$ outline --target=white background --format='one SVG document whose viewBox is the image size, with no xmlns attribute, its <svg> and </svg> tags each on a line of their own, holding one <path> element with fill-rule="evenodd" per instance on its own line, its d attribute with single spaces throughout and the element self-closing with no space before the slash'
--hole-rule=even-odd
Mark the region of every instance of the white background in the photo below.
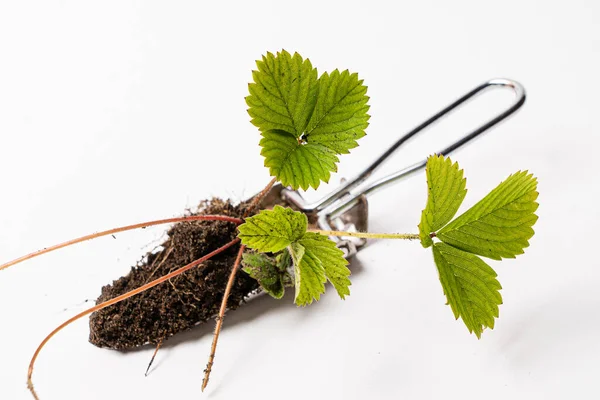
<svg viewBox="0 0 600 400">
<path fill-rule="evenodd" d="M 288 295 L 280 303 L 264 297 L 227 316 L 209 389 L 201 395 L 200 384 L 211 338 L 212 323 L 169 340 L 147 379 L 143 374 L 153 348 L 124 353 L 95 348 L 87 342 L 87 320 L 81 320 L 56 336 L 42 353 L 33 378 L 41 399 L 231 399 L 235 398 L 336 399 L 598 399 L 600 371 L 600 265 L 595 242 L 600 197 L 596 163 L 599 141 L 600 2 L 594 1 L 555 1 L 289 2 L 256 0 L 247 2 L 1 2 L 0 11 L 0 262 L 82 234 L 125 224 L 178 215 L 213 194 L 239 200 L 254 194 L 270 180 L 258 148 L 259 134 L 249 121 L 244 100 L 254 61 L 266 52 L 284 48 L 310 58 L 320 72 L 340 68 L 358 72 L 369 87 L 372 120 L 360 148 L 343 158 L 332 183 L 357 172 L 401 134 L 482 81 L 499 76 L 520 80 L 528 90 L 528 101 L 518 115 L 454 155 L 469 178 L 465 210 L 512 172 L 527 168 L 539 177 L 539 219 L 531 246 L 519 259 L 490 263 L 499 273 L 504 301 L 495 329 L 477 340 L 446 306 L 430 252 L 415 242 L 373 242 L 353 260 L 352 296 L 341 302 L 331 290 L 311 308 L 297 309 Z M 89 306 L 103 286 L 127 272 L 132 264 L 162 238 L 163 227 L 105 238 L 52 254 L 0 272 L 0 399 L 29 399 L 24 382 L 29 358 L 40 340 L 59 323 Z M 371 198 L 371 231 L 414 232 L 427 195 L 423 174 Z M 510 102 L 511 93 L 502 91 L 467 107 L 393 159 L 383 174 L 420 159 L 476 125 Z"/>
</svg>

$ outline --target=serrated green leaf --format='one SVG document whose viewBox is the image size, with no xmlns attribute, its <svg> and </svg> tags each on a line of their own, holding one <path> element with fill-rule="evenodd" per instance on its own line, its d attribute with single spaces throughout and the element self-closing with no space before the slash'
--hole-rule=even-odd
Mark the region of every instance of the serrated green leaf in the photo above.
<svg viewBox="0 0 600 400">
<path fill-rule="evenodd" d="M 317 80 L 317 73 L 308 60 L 304 60 L 296 53 L 292 56 L 283 50 L 275 56 L 269 52 L 262 60 L 257 62 L 258 70 L 253 72 L 254 83 L 249 84 L 250 95 L 246 99 L 253 124 L 259 128 L 263 137 L 260 142 L 265 163 L 271 174 L 287 186 L 297 189 L 318 188 L 321 181 L 328 182 L 332 173 L 337 171 L 338 155 L 347 153 L 358 145 L 357 140 L 365 135 L 365 129 L 368 125 L 368 98 L 366 94 L 367 88 L 355 73 L 334 71 L 330 74 L 325 73 Z"/>
<path fill-rule="evenodd" d="M 331 282 L 340 297 L 344 299 L 346 295 L 350 294 L 349 287 L 351 283 L 348 277 L 351 271 L 347 268 L 348 262 L 344 257 L 343 251 L 337 247 L 335 243 L 326 236 L 312 232 L 308 232 L 297 242 L 305 248 L 305 254 L 310 253 L 322 263 L 327 279 Z"/>
<path fill-rule="evenodd" d="M 338 171 L 336 164 L 339 160 L 333 151 L 322 145 L 314 143 L 299 144 L 297 139 L 292 134 L 282 131 L 267 131 L 262 134 L 263 138 L 259 143 L 262 148 L 261 153 L 265 158 L 265 164 L 270 170 L 270 174 L 275 177 L 285 186 L 290 186 L 296 189 L 301 188 L 306 191 L 309 187 L 317 188 L 321 181 L 328 182 L 332 172 Z"/>
<path fill-rule="evenodd" d="M 458 210 L 464 199 L 467 191 L 465 188 L 466 184 L 466 180 L 463 176 L 463 170 L 460 170 L 457 163 L 453 164 L 450 158 L 446 158 L 442 155 L 433 155 L 428 158 L 426 166 L 426 170 L 428 189 L 428 197 L 426 207 L 422 212 L 421 221 L 419 225 L 421 244 L 425 247 L 430 247 L 433 243 L 429 234 L 434 232 L 446 225 L 454 216 Z"/>
<path fill-rule="evenodd" d="M 306 231 L 308 222 L 306 215 L 300 212 L 293 211 L 292 209 L 279 206 L 275 206 L 273 210 L 263 210 L 258 214 L 252 217 L 246 218 L 245 223 L 238 227 L 239 231 L 238 236 L 244 245 L 260 252 L 279 252 L 302 237 Z"/>
<path fill-rule="evenodd" d="M 260 283 L 262 287 L 274 297 L 279 298 L 283 295 L 283 287 L 290 283 L 291 278 L 287 267 L 294 264 L 295 304 L 303 306 L 311 304 L 313 300 L 319 300 L 320 296 L 325 290 L 324 283 L 329 280 L 343 300 L 350 293 L 349 288 L 350 285 L 348 263 L 342 250 L 338 249 L 335 243 L 325 236 L 314 232 L 307 232 L 307 218 L 305 214 L 275 205 L 274 210 L 262 210 L 259 214 L 246 219 L 245 223 L 239 226 L 239 237 L 244 245 L 259 252 L 283 252 L 274 259 L 266 255 L 250 253 L 243 255 L 244 270 Z"/>
<path fill-rule="evenodd" d="M 243 270 L 253 278 L 258 281 L 261 287 L 274 298 L 279 299 L 283 297 L 285 289 L 284 286 L 284 279 L 282 271 L 278 266 L 278 261 L 261 253 L 244 253 L 242 261 L 243 266 Z"/>
<path fill-rule="evenodd" d="M 501 285 L 497 280 L 495 271 L 477 256 L 460 250 L 446 244 L 437 242 L 432 246 L 435 263 L 437 267 L 442 287 L 456 319 L 461 317 L 467 328 L 479 338 L 485 326 L 494 329 L 494 319 L 499 316 L 498 304 L 502 304 L 502 298 L 499 292 Z"/>
<path fill-rule="evenodd" d="M 293 260 L 295 276 L 295 303 L 300 306 L 305 306 L 311 304 L 313 299 L 318 301 L 321 294 L 325 292 L 325 288 L 324 284 L 326 280 L 325 270 L 322 263 L 315 255 L 308 251 L 300 243 L 292 243 L 288 248 Z"/>
<path fill-rule="evenodd" d="M 248 111 L 252 119 L 252 123 L 264 132 L 270 130 L 281 130 L 291 133 L 297 138 L 301 136 L 305 129 L 313 111 L 317 99 L 318 87 L 318 73 L 309 60 L 305 60 L 296 52 L 292 57 L 287 51 L 283 50 L 275 55 L 269 53 L 257 62 L 258 71 L 253 71 L 253 83 L 248 84 L 250 95 L 245 99 L 249 107 Z"/>
<path fill-rule="evenodd" d="M 534 232 L 532 228 L 538 217 L 534 214 L 538 207 L 536 200 L 538 196 L 536 178 L 524 171 L 511 175 L 484 198 L 470 209 L 440 230 L 436 235 L 440 240 L 462 250 L 494 259 L 511 258 L 523 253 L 523 249 L 529 246 L 528 240 L 533 236 Z"/>
<path fill-rule="evenodd" d="M 365 135 L 366 130 L 370 116 L 366 113 L 369 109 L 367 103 L 369 98 L 366 96 L 367 88 L 355 73 L 350 74 L 348 69 L 340 73 L 336 68 L 331 74 L 325 73 L 319 78 L 319 89 L 318 98 L 307 129 L 305 136 L 308 143 L 317 143 L 323 145 L 339 154 L 345 154 L 358 145 L 357 140 Z"/>
</svg>

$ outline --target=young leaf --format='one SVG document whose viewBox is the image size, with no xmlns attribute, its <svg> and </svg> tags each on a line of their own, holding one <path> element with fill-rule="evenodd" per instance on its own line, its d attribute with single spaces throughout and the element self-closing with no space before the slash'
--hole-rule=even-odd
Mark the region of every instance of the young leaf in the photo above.
<svg viewBox="0 0 600 400">
<path fill-rule="evenodd" d="M 465 188 L 466 180 L 463 176 L 463 170 L 459 170 L 459 167 L 457 163 L 452 164 L 452 161 L 442 155 L 434 155 L 428 158 L 426 166 L 426 171 L 428 187 L 428 197 L 426 207 L 422 212 L 421 221 L 419 227 L 421 243 L 425 248 L 430 247 L 433 243 L 429 234 L 436 231 L 448 223 L 455 215 L 463 201 L 467 191 Z"/>
<path fill-rule="evenodd" d="M 285 250 L 276 256 L 276 265 L 278 269 L 282 272 L 286 272 L 288 269 L 292 264 L 291 256 L 288 250 Z M 285 278 L 288 278 L 286 277 L 288 276 L 284 277 L 284 283 L 287 283 Z"/>
<path fill-rule="evenodd" d="M 279 294 L 278 285 L 284 286 L 290 279 L 287 270 L 290 254 L 294 265 L 295 303 L 302 306 L 311 304 L 313 300 L 319 300 L 320 296 L 325 290 L 324 283 L 329 280 L 343 300 L 350 293 L 349 288 L 350 285 L 348 263 L 342 250 L 338 249 L 335 243 L 325 236 L 314 232 L 307 232 L 307 218 L 305 214 L 278 205 L 272 210 L 264 210 L 252 217 L 246 219 L 245 223 L 239 226 L 239 237 L 244 245 L 261 252 L 277 252 L 286 249 L 283 254 L 278 255 L 276 260 L 260 255 L 244 256 L 245 271 L 257 280 L 266 291 Z M 273 288 L 276 276 L 282 277 Z"/>
<path fill-rule="evenodd" d="M 523 249 L 529 246 L 528 240 L 533 236 L 534 232 L 532 228 L 538 217 L 533 213 L 538 209 L 537 196 L 537 179 L 525 171 L 513 174 L 470 209 L 440 230 L 436 235 L 440 240 L 462 250 L 494 259 L 511 258 L 523 253 Z"/>
<path fill-rule="evenodd" d="M 325 288 L 324 284 L 326 280 L 325 270 L 321 262 L 312 252 L 308 251 L 300 243 L 294 243 L 288 248 L 293 259 L 295 275 L 295 303 L 300 306 L 305 306 L 311 304 L 314 299 L 318 301 L 321 294 L 325 292 Z"/>
<path fill-rule="evenodd" d="M 308 59 L 304 60 L 297 52 L 292 57 L 287 51 L 283 50 L 275 56 L 270 52 L 257 63 L 258 71 L 253 71 L 253 77 L 254 83 L 249 84 L 250 95 L 245 99 L 249 107 L 248 112 L 252 118 L 252 123 L 263 132 L 270 130 L 281 130 L 291 133 L 298 139 L 305 130 L 317 99 L 318 86 L 317 81 L 317 71 Z"/>
<path fill-rule="evenodd" d="M 433 246 L 434 260 L 438 270 L 442 287 L 456 319 L 461 317 L 467 328 L 479 338 L 485 326 L 494 329 L 494 318 L 499 316 L 498 304 L 502 304 L 502 298 L 499 292 L 501 285 L 496 279 L 497 275 L 493 269 L 477 256 L 460 250 L 446 244 L 437 242 Z"/>
<path fill-rule="evenodd" d="M 325 73 L 317 80 L 317 73 L 308 60 L 304 60 L 296 52 L 293 57 L 285 50 L 275 56 L 269 52 L 262 60 L 257 62 L 258 70 L 253 72 L 254 82 L 249 85 L 250 96 L 246 98 L 253 124 L 259 128 L 263 137 L 260 142 L 261 151 L 271 175 L 276 177 L 283 185 L 298 189 L 318 188 L 321 181 L 328 182 L 332 171 L 337 171 L 338 155 L 347 153 L 358 145 L 357 140 L 365 135 L 364 131 L 368 124 L 367 88 L 356 74 L 336 70 L 330 74 Z"/>
<path fill-rule="evenodd" d="M 284 280 L 282 271 L 278 267 L 276 260 L 264 254 L 258 253 L 244 253 L 242 262 L 243 266 L 243 270 L 253 278 L 258 281 L 260 285 L 268 294 L 277 299 L 281 299 L 284 294 Z"/>
<path fill-rule="evenodd" d="M 246 218 L 245 223 L 238 227 L 239 231 L 238 236 L 244 245 L 260 252 L 279 252 L 302 237 L 306 231 L 307 227 L 307 217 L 302 213 L 293 211 L 292 209 L 279 206 L 275 206 L 273 210 L 263 210 L 258 214 L 252 217 Z"/>
<path fill-rule="evenodd" d="M 334 242 L 324 235 L 312 232 L 308 232 L 297 242 L 305 248 L 305 252 L 309 252 L 321 262 L 325 271 L 325 275 L 337 291 L 338 295 L 343 299 L 350 294 L 349 286 L 352 284 L 349 279 L 350 271 L 347 267 L 348 261 L 344 258 L 344 254 L 342 250 L 338 248 Z"/>
</svg>

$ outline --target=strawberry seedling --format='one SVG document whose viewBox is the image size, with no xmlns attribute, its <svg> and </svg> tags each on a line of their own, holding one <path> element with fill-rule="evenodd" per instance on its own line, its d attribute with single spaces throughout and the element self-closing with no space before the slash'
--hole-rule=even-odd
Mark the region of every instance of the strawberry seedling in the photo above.
<svg viewBox="0 0 600 400">
<path fill-rule="evenodd" d="M 259 129 L 261 152 L 272 179 L 261 193 L 238 205 L 216 199 L 203 203 L 197 213 L 179 218 L 147 222 L 109 230 L 53 246 L 2 265 L 2 269 L 38 255 L 86 240 L 127 230 L 163 223 L 177 223 L 169 231 L 169 237 L 156 252 L 151 253 L 127 275 L 104 287 L 96 305 L 66 321 L 47 336 L 34 353 L 28 373 L 28 387 L 37 400 L 31 377 L 35 361 L 47 341 L 73 321 L 90 314 L 90 341 L 95 345 L 117 349 L 126 349 L 150 343 L 159 347 L 168 338 L 216 316 L 216 327 L 202 387 L 206 387 L 213 366 L 217 343 L 226 310 L 237 308 L 250 294 L 262 291 L 279 300 L 287 289 L 295 291 L 294 302 L 299 306 L 307 306 L 324 294 L 328 281 L 342 299 L 350 295 L 350 270 L 344 253 L 331 237 L 350 237 L 419 240 L 423 248 L 431 248 L 442 288 L 455 318 L 461 318 L 468 330 L 479 338 L 487 327 L 493 330 L 502 299 L 496 273 L 482 258 L 498 260 L 517 257 L 528 246 L 536 219 L 537 180 L 526 172 L 515 172 L 466 212 L 454 218 L 466 195 L 466 180 L 458 164 L 443 155 L 428 157 L 426 168 L 428 200 L 421 214 L 418 232 L 403 234 L 320 230 L 307 216 L 285 200 L 271 194 L 276 182 L 295 190 L 316 189 L 336 171 L 340 156 L 349 153 L 364 135 L 369 121 L 367 88 L 357 74 L 338 70 L 319 75 L 308 59 L 282 51 L 276 54 L 269 53 L 259 61 L 246 99 L 253 124 Z"/>
</svg>

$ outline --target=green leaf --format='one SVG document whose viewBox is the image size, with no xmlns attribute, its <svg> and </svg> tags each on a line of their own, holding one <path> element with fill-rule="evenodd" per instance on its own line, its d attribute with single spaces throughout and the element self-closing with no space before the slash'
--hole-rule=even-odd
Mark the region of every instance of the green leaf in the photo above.
<svg viewBox="0 0 600 400">
<path fill-rule="evenodd" d="M 307 229 L 307 216 L 300 212 L 296 212 L 289 208 L 285 208 L 280 206 L 275 206 L 273 210 L 263 210 L 258 214 L 252 217 L 246 218 L 245 223 L 238 227 L 239 231 L 238 236 L 244 245 L 260 252 L 279 252 L 302 237 Z"/>
<path fill-rule="evenodd" d="M 265 255 L 252 254 L 244 256 L 244 270 L 259 282 L 264 289 L 275 297 L 283 295 L 282 288 L 290 283 L 291 278 L 287 271 L 289 266 L 293 263 L 294 271 L 295 299 L 296 304 L 303 306 L 311 304 L 313 300 L 319 300 L 320 296 L 325 290 L 324 283 L 329 280 L 343 300 L 350 293 L 349 288 L 350 285 L 348 263 L 342 250 L 338 249 L 335 243 L 325 236 L 314 232 L 307 232 L 307 218 L 305 214 L 278 205 L 272 210 L 264 210 L 252 217 L 246 219 L 245 223 L 239 226 L 239 237 L 244 245 L 259 252 L 274 252 L 285 251 L 274 259 Z"/>
<path fill-rule="evenodd" d="M 357 140 L 365 135 L 366 130 L 370 116 L 366 113 L 369 109 L 367 103 L 370 97 L 366 96 L 367 89 L 356 73 L 350 74 L 348 69 L 340 73 L 336 68 L 331 74 L 325 73 L 319 78 L 319 89 L 318 98 L 305 135 L 307 143 L 315 143 L 323 145 L 339 154 L 346 154 L 351 149 L 358 146 Z"/>
<path fill-rule="evenodd" d="M 292 264 L 291 256 L 288 250 L 286 249 L 276 256 L 276 264 L 278 269 L 283 272 L 287 271 L 289 266 L 293 265 Z"/>
<path fill-rule="evenodd" d="M 300 243 L 294 243 L 290 245 L 289 250 L 293 260 L 295 276 L 295 303 L 300 306 L 305 306 L 311 304 L 313 299 L 318 301 L 321 294 L 325 292 L 325 288 L 324 284 L 326 280 L 325 270 L 321 262 L 315 255 L 308 251 Z"/>
<path fill-rule="evenodd" d="M 443 289 L 456 319 L 461 317 L 467 328 L 479 338 L 485 326 L 494 329 L 494 319 L 499 316 L 498 304 L 502 304 L 502 298 L 499 292 L 501 285 L 496 279 L 497 275 L 493 269 L 477 256 L 460 250 L 446 244 L 437 242 L 433 246 L 433 254 Z"/>
<path fill-rule="evenodd" d="M 510 176 L 484 198 L 470 209 L 440 230 L 436 235 L 440 240 L 462 250 L 494 259 L 511 258 L 523 253 L 523 249 L 529 246 L 528 240 L 533 236 L 534 232 L 532 228 L 538 217 L 534 214 L 538 207 L 536 200 L 538 196 L 536 179 L 525 171 L 516 173 Z"/>
<path fill-rule="evenodd" d="M 433 243 L 429 233 L 434 232 L 446 225 L 454 216 L 458 210 L 464 199 L 467 191 L 465 188 L 466 184 L 466 180 L 463 176 L 463 170 L 459 170 L 459 167 L 457 163 L 452 164 L 451 160 L 441 155 L 434 155 L 428 158 L 426 166 L 426 171 L 428 187 L 428 198 L 426 206 L 422 212 L 421 221 L 419 225 L 421 244 L 425 247 L 430 247 Z"/>
<path fill-rule="evenodd" d="M 296 53 L 292 56 L 283 50 L 275 56 L 270 53 L 257 63 L 258 70 L 253 72 L 254 83 L 249 84 L 250 95 L 246 99 L 253 124 L 259 128 L 263 137 L 260 142 L 268 171 L 284 185 L 297 189 L 318 188 L 321 181 L 328 182 L 332 173 L 337 171 L 338 155 L 347 153 L 358 144 L 356 140 L 364 136 L 369 118 L 366 92 L 367 88 L 355 73 L 334 71 L 330 74 L 325 73 L 317 80 L 317 73 L 308 60 L 304 60 Z"/>
<path fill-rule="evenodd" d="M 343 251 L 337 247 L 335 243 L 326 236 L 312 232 L 308 232 L 297 242 L 305 248 L 305 254 L 309 253 L 320 261 L 322 264 L 327 278 L 335 288 L 339 296 L 343 299 L 350 294 L 349 287 L 351 283 L 348 277 L 351 271 L 347 268 L 348 262 L 344 257 Z"/>
<path fill-rule="evenodd" d="M 248 111 L 252 119 L 252 123 L 264 132 L 270 130 L 281 130 L 291 133 L 298 139 L 304 131 L 310 118 L 317 100 L 318 85 L 317 80 L 318 72 L 312 66 L 309 60 L 305 60 L 296 52 L 292 57 L 287 51 L 283 50 L 275 56 L 270 52 L 257 63 L 258 71 L 253 71 L 253 77 L 254 83 L 249 84 L 250 95 L 245 99 L 249 107 Z"/>
<path fill-rule="evenodd" d="M 290 186 L 296 189 L 301 188 L 306 191 L 309 187 L 317 188 L 321 181 L 328 182 L 332 172 L 338 171 L 336 164 L 339 160 L 333 151 L 322 145 L 310 143 L 299 145 L 297 140 L 291 133 L 275 130 L 262 133 L 263 139 L 259 142 L 262 147 L 261 153 L 265 158 L 265 166 L 270 169 L 270 174 L 275 177 L 285 186 Z"/>
<path fill-rule="evenodd" d="M 253 278 L 258 281 L 261 287 L 274 298 L 279 299 L 283 297 L 284 293 L 284 275 L 278 265 L 278 262 L 274 259 L 262 253 L 244 253 L 242 262 L 243 266 L 243 270 Z"/>
</svg>

